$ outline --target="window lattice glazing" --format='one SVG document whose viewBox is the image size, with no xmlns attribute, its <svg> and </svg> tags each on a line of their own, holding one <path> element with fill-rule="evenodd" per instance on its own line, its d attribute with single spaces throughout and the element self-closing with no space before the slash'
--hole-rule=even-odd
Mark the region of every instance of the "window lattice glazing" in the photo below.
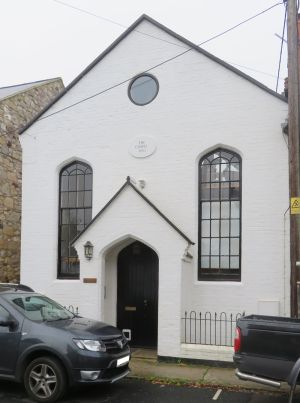
<svg viewBox="0 0 300 403">
<path fill-rule="evenodd" d="M 199 246 L 199 277 L 205 279 L 231 279 L 240 280 L 241 242 L 241 160 L 237 154 L 223 149 L 219 149 L 206 156 L 200 161 L 199 169 L 200 187 L 200 205 L 199 211 L 200 223 Z"/>
<path fill-rule="evenodd" d="M 63 169 L 60 174 L 59 229 L 58 277 L 63 278 L 79 278 L 79 260 L 75 249 L 70 244 L 73 239 L 79 234 L 92 219 L 92 169 L 86 164 L 79 162 L 75 162 Z"/>
</svg>

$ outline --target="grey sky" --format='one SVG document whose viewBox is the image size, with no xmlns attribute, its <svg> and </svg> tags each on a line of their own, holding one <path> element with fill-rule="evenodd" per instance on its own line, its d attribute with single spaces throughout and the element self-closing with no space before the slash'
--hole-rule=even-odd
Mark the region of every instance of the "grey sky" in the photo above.
<svg viewBox="0 0 300 403">
<path fill-rule="evenodd" d="M 121 26 L 86 14 L 60 4 L 53 0 L 0 0 L 0 26 L 1 48 L 0 87 L 56 77 L 61 77 L 66 85 L 71 81 L 114 40 L 126 29 Z M 184 0 L 61 0 L 61 1 L 103 17 L 127 27 L 131 25 L 141 14 L 145 13 L 196 44 L 200 43 L 263 10 L 277 3 L 277 0 Z M 203 46 L 205 50 L 226 61 L 273 89 L 275 89 L 281 40 L 274 34 L 282 35 L 282 31 L 285 7 L 281 4 L 246 24 Z M 286 44 L 284 44 L 281 71 L 282 79 L 287 75 Z M 279 89 L 283 90 L 283 83 L 281 79 Z"/>
</svg>

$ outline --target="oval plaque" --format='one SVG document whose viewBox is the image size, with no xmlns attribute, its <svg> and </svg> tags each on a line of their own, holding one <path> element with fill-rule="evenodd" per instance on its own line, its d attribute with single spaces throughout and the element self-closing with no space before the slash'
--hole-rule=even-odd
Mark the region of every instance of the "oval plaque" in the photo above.
<svg viewBox="0 0 300 403">
<path fill-rule="evenodd" d="M 147 157 L 151 155 L 155 152 L 156 148 L 156 145 L 153 138 L 145 136 L 141 136 L 134 139 L 131 144 L 129 148 L 129 153 L 133 156 L 137 158 L 143 158 Z"/>
</svg>

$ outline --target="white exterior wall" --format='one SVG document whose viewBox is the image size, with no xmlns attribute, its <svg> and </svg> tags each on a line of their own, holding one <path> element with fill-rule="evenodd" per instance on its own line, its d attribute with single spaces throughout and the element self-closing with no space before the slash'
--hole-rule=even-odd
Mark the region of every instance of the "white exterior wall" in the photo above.
<svg viewBox="0 0 300 403">
<path fill-rule="evenodd" d="M 83 285 L 81 281 L 57 280 L 58 188 L 59 170 L 75 158 L 89 163 L 93 170 L 93 216 L 101 209 L 125 181 L 127 174 L 136 180 L 143 179 L 147 182 L 143 193 L 190 238 L 197 244 L 192 248 L 193 258 L 182 273 L 181 312 L 188 310 L 263 313 L 289 314 L 289 275 L 288 224 L 286 219 L 284 228 L 284 214 L 288 207 L 288 162 L 287 147 L 281 131 L 281 124 L 287 116 L 287 104 L 252 83 L 193 50 L 186 54 L 149 72 L 158 79 L 160 88 L 158 95 L 152 103 L 141 107 L 130 102 L 127 95 L 128 82 L 103 94 L 34 124 L 21 137 L 23 152 L 23 180 L 21 281 L 57 299 L 64 304 L 72 304 L 96 317 L 106 306 L 100 307 L 101 291 L 98 284 Z M 198 162 L 203 155 L 220 145 L 238 152 L 242 159 L 242 282 L 197 282 L 198 205 Z M 185 45 L 145 20 L 137 29 L 173 43 L 168 43 L 132 32 L 45 114 L 45 116 L 136 75 L 181 52 Z M 133 139 L 140 136 L 151 136 L 158 147 L 151 157 L 136 159 L 127 151 Z M 162 330 L 158 349 L 165 355 L 180 354 L 177 337 L 175 347 L 170 339 L 164 339 Z M 163 283 L 171 281 L 174 247 L 165 256 L 160 255 L 160 267 L 163 261 L 167 268 L 160 276 L 164 276 Z M 97 231 L 108 231 L 111 236 L 116 230 L 117 223 L 97 227 Z M 166 321 L 168 313 L 160 302 L 159 328 Z M 173 298 L 167 287 L 160 291 L 160 297 Z M 155 236 L 157 244 L 164 245 L 164 238 L 158 230 Z M 137 229 L 138 221 L 132 220 L 132 234 Z M 95 258 L 93 272 L 101 270 Z M 141 240 L 147 236 L 145 228 Z M 81 271 L 86 266 L 81 261 Z"/>
</svg>

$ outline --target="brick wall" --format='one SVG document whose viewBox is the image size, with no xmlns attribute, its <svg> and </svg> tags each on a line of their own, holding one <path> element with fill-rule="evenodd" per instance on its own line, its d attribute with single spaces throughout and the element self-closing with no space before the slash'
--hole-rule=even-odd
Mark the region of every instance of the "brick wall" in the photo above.
<svg viewBox="0 0 300 403">
<path fill-rule="evenodd" d="M 10 281 L 15 282 L 19 281 L 20 254 L 21 201 L 21 163 L 22 155 L 18 132 L 28 122 L 58 94 L 64 87 L 61 79 L 54 79 L 42 83 L 36 84 L 22 92 L 18 92 L 10 96 L 0 100 L 0 282 L 5 282 Z"/>
</svg>

